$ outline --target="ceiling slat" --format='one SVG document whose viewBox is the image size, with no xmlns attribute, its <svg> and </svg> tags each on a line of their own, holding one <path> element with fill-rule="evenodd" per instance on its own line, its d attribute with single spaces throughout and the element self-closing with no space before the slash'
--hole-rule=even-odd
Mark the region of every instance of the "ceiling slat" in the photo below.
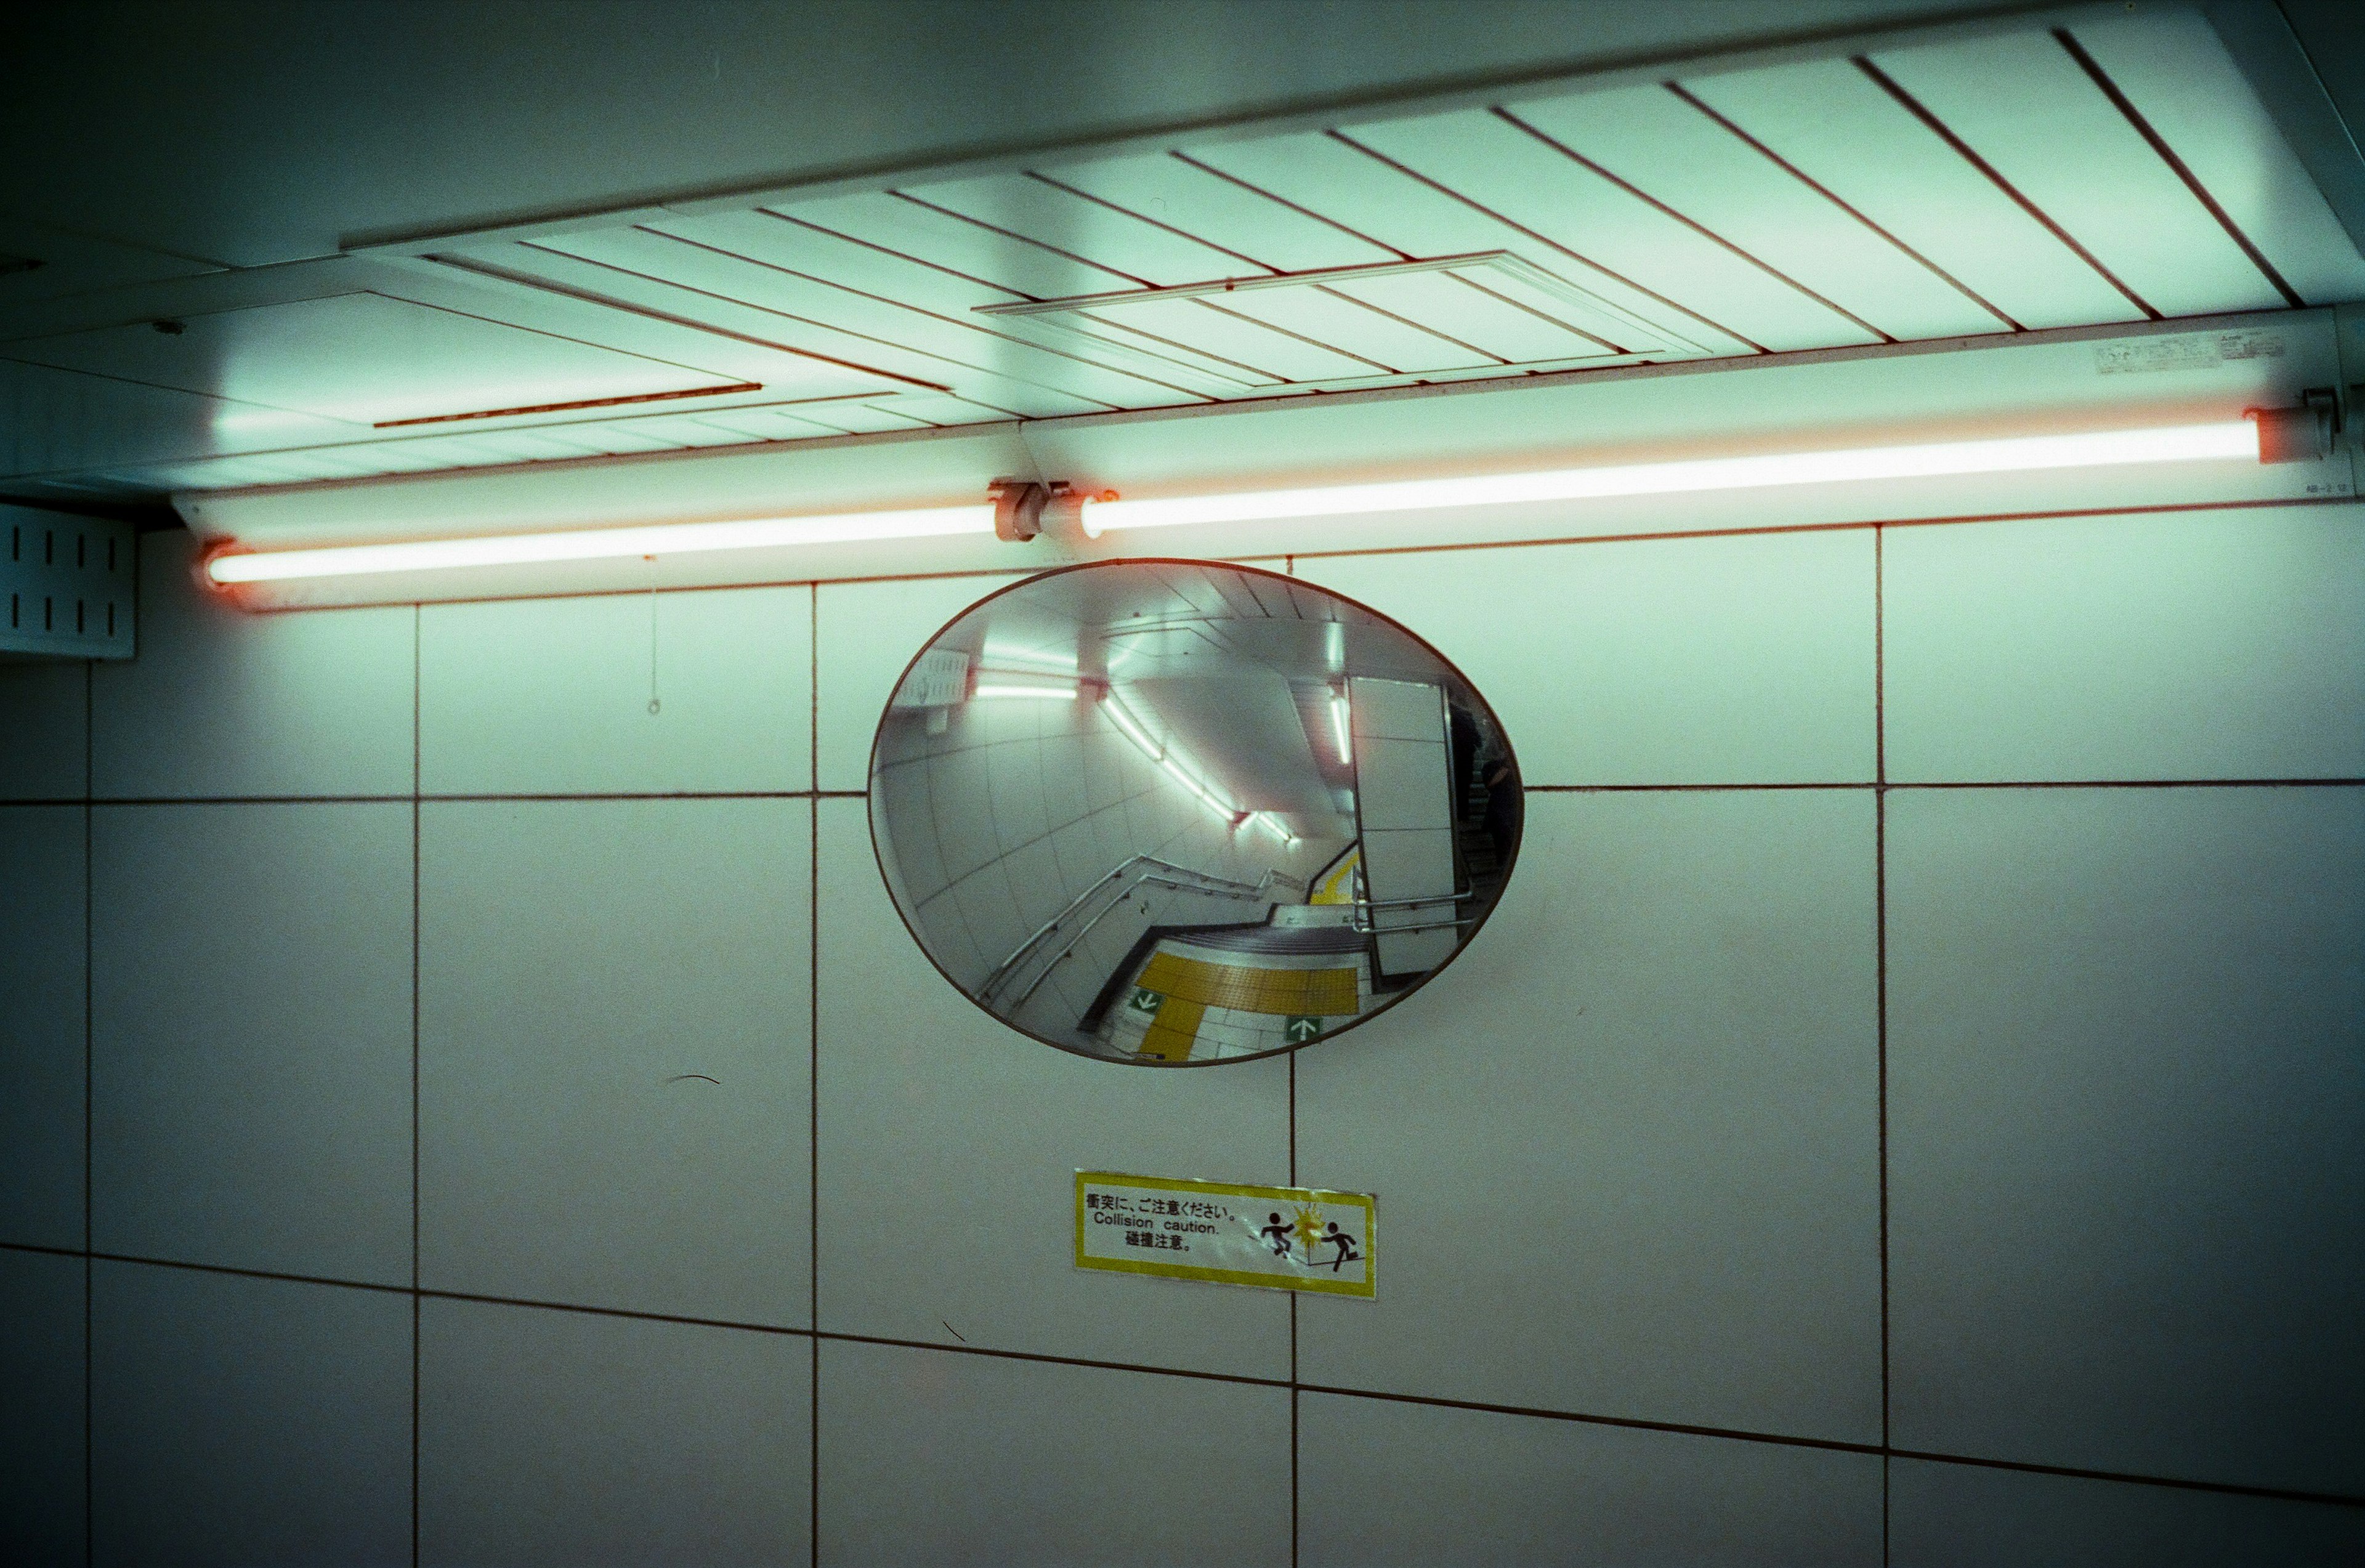
<svg viewBox="0 0 2365 1568">
<path fill-rule="evenodd" d="M 2074 33 L 2217 202 L 2292 287 L 2312 305 L 2365 297 L 2365 263 L 2208 24 L 2196 15 L 2175 15 L 2077 27 Z"/>
<path fill-rule="evenodd" d="M 2280 308 L 2284 299 L 2056 39 L 2042 32 L 1881 52 L 1873 61 L 2145 300 L 2165 314 L 2180 315 Z"/>
<path fill-rule="evenodd" d="M 2007 330 L 2007 324 L 1957 286 L 1760 151 L 1663 85 L 1650 85 L 1508 106 L 1513 114 L 1893 337 L 1911 340 Z"/>
<path fill-rule="evenodd" d="M 1049 177 L 1132 212 L 1182 230 L 1272 269 L 1295 272 L 1400 260 L 1398 253 L 1170 153 L 1060 166 L 1044 171 Z"/>
<path fill-rule="evenodd" d="M 1876 342 L 1872 333 L 1534 137 L 1483 110 L 1358 128 L 1353 138 L 1563 247 L 1647 286 L 1768 350 L 1803 349 Z"/>
<path fill-rule="evenodd" d="M 1187 387 L 1149 380 L 1054 349 L 1015 341 L 1000 325 L 972 313 L 980 306 L 1007 303 L 1019 297 L 767 213 L 745 213 L 665 224 L 649 230 L 611 231 L 632 256 L 617 263 L 667 267 L 666 275 L 722 291 L 765 308 L 822 319 L 959 362 L 976 364 L 1115 408 L 1162 407 L 1194 398 Z M 629 236 L 652 231 L 762 264 L 752 267 L 656 250 Z M 592 252 L 559 241 L 555 247 L 588 255 Z M 595 259 L 611 259 L 605 235 Z"/>
<path fill-rule="evenodd" d="M 1173 286 L 1257 273 L 1257 263 L 1070 191 L 1021 174 L 907 187 L 907 194 L 930 205 L 1104 267 L 1149 286 Z"/>
<path fill-rule="evenodd" d="M 648 273 L 591 261 L 571 252 L 576 250 L 607 252 L 644 242 L 667 245 L 690 258 L 708 253 L 639 230 L 594 231 L 566 238 L 569 252 L 540 245 L 510 244 L 488 255 L 505 269 L 785 344 L 830 354 L 900 375 L 942 383 L 1009 411 L 1035 417 L 1098 410 L 1108 405 L 910 348 L 900 342 L 860 333 L 835 322 L 767 309 L 733 296 L 684 283 L 673 269 Z"/>
<path fill-rule="evenodd" d="M 2139 309 L 1848 62 L 1831 60 L 1687 80 L 1686 88 L 1804 174 L 1945 269 L 2025 329 L 2039 329 L 2141 319 Z"/>
<path fill-rule="evenodd" d="M 1189 150 L 1191 156 L 1412 256 L 1438 257 L 1508 249 L 1645 319 L 1669 321 L 1687 339 L 1716 353 L 1746 353 L 1750 346 L 1713 324 L 1670 310 L 1664 300 L 1626 281 L 1575 259 L 1457 198 L 1392 168 L 1385 162 L 1339 139 L 1317 133 L 1216 144 Z"/>
</svg>

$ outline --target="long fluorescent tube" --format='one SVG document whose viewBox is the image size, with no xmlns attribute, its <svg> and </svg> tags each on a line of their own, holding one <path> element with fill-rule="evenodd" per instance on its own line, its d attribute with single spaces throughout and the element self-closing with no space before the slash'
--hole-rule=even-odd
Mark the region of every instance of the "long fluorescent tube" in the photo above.
<svg viewBox="0 0 2365 1568">
<path fill-rule="evenodd" d="M 1330 701 L 1330 716 L 1339 760 L 1342 766 L 1352 764 L 1349 700 L 1343 692 L 1334 690 Z"/>
<path fill-rule="evenodd" d="M 206 573 L 215 583 L 227 584 L 692 554 L 774 547 L 992 532 L 993 514 L 990 504 L 953 507 L 616 528 L 224 554 L 207 561 Z"/>
<path fill-rule="evenodd" d="M 1081 693 L 1079 684 L 1072 683 L 1058 686 L 1044 686 L 1012 684 L 998 680 L 991 683 L 981 682 L 974 689 L 972 696 L 981 699 L 1028 699 L 1050 700 L 1075 700 Z"/>
<path fill-rule="evenodd" d="M 1275 520 L 1559 500 L 2202 460 L 2260 457 L 2259 426 L 2246 419 L 2173 427 L 1718 458 L 1151 499 L 1083 501 L 1083 532 L 1095 538 L 1107 530 Z"/>
</svg>

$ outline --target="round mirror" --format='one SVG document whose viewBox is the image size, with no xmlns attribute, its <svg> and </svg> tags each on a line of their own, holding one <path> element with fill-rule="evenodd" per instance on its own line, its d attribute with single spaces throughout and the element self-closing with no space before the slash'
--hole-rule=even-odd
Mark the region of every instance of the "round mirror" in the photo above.
<svg viewBox="0 0 2365 1568">
<path fill-rule="evenodd" d="M 1000 1020 L 1065 1050 L 1130 1063 L 1179 1066 L 1257 1058 L 1328 1037 L 1397 1002 L 1451 959 L 1484 920 L 1508 877 L 1520 829 L 1520 782 L 1508 738 L 1478 692 L 1433 649 L 1395 622 L 1336 594 L 1272 572 L 1199 562 L 1134 559 L 1048 572 L 986 598 L 947 626 L 910 665 L 880 721 L 872 754 L 869 800 L 874 841 L 891 895 L 922 949 L 955 986 Z"/>
</svg>

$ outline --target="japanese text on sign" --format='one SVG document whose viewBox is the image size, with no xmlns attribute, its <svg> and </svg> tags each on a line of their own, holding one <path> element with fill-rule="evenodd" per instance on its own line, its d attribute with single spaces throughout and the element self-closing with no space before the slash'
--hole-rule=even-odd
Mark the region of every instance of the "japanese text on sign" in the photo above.
<svg viewBox="0 0 2365 1568">
<path fill-rule="evenodd" d="M 1078 1170 L 1075 1187 L 1075 1249 L 1078 1268 L 1371 1298 L 1375 1294 L 1375 1203 L 1371 1195 L 1309 1189 L 1246 1185 Z"/>
</svg>

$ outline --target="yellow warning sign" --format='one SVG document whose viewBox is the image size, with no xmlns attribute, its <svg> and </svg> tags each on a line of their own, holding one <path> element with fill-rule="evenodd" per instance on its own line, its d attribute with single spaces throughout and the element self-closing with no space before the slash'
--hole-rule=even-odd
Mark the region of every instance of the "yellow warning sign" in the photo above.
<svg viewBox="0 0 2365 1568">
<path fill-rule="evenodd" d="M 1075 1180 L 1076 1267 L 1197 1281 L 1372 1298 L 1375 1296 L 1375 1200 L 1372 1195 L 1305 1188 L 1260 1186 L 1079 1170 Z"/>
</svg>

